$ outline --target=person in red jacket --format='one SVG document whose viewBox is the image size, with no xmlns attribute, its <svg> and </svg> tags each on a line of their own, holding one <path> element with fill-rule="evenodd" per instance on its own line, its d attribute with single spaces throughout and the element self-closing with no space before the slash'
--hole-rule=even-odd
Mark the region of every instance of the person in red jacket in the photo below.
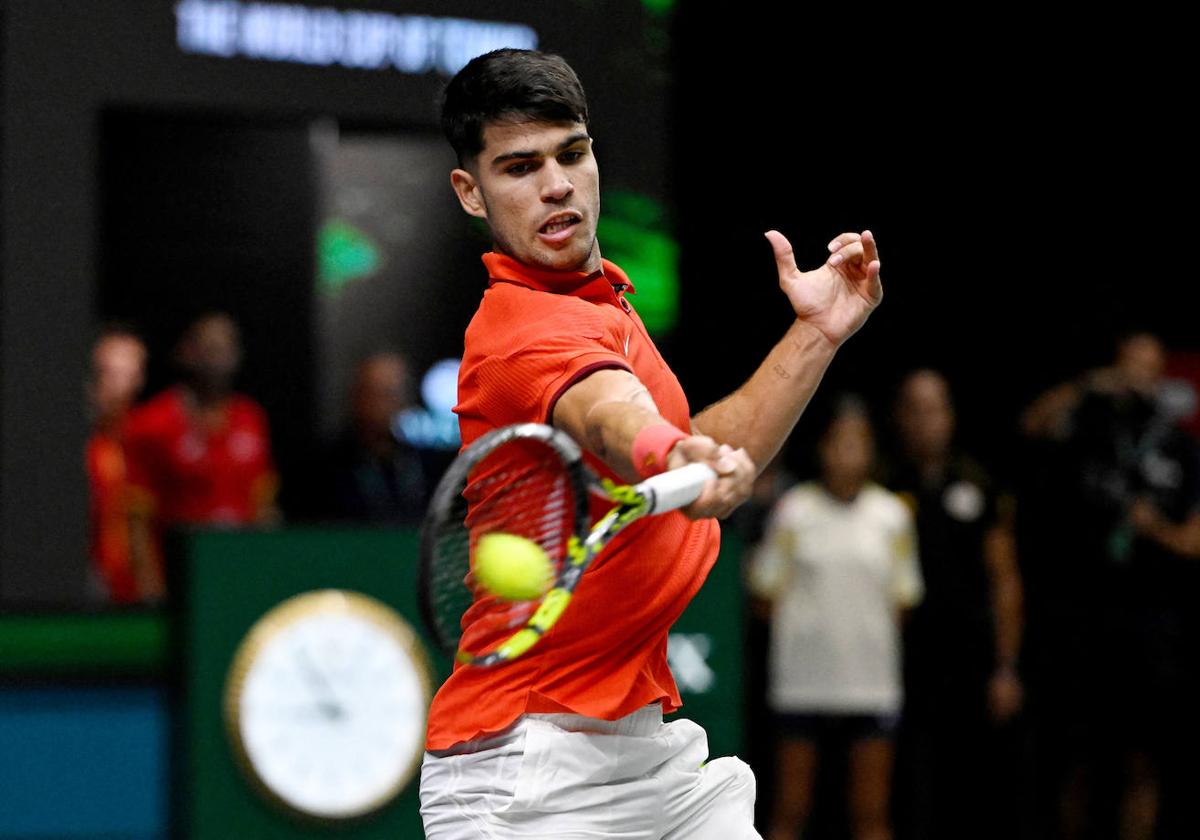
<svg viewBox="0 0 1200 840">
<path fill-rule="evenodd" d="M 141 597 L 154 600 L 165 594 L 159 537 L 166 529 L 180 525 L 244 526 L 269 523 L 277 516 L 274 505 L 277 483 L 266 414 L 255 400 L 232 390 L 241 359 L 240 335 L 233 318 L 223 313 L 209 313 L 191 323 L 179 343 L 176 360 L 182 373 L 181 380 L 132 412 L 127 425 L 128 478 L 132 489 L 131 547 Z"/>
<path fill-rule="evenodd" d="M 138 589 L 130 562 L 127 473 L 124 438 L 128 411 L 144 385 L 146 349 L 140 338 L 127 328 L 111 327 L 104 330 L 93 345 L 88 393 L 92 413 L 93 429 L 86 446 L 86 469 L 89 483 L 90 553 L 94 583 L 105 599 L 119 605 L 138 601 Z"/>
</svg>

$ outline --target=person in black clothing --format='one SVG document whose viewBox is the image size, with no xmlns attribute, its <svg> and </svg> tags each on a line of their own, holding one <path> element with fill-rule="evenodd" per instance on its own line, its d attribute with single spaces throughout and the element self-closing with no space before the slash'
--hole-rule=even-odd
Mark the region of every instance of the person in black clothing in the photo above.
<svg viewBox="0 0 1200 840">
<path fill-rule="evenodd" d="M 1196 816 L 1190 792 L 1180 787 L 1191 774 L 1191 755 L 1198 743 L 1194 709 L 1197 699 L 1195 656 L 1197 629 L 1191 605 L 1200 586 L 1200 464 L 1196 444 L 1178 425 L 1181 403 L 1163 378 L 1165 352 L 1159 339 L 1147 332 L 1131 332 L 1120 341 L 1114 363 L 1046 392 L 1026 410 L 1021 423 L 1036 450 L 1037 473 L 1029 496 L 1031 519 L 1021 527 L 1037 557 L 1038 574 L 1031 592 L 1038 720 L 1055 776 L 1050 783 L 1060 838 L 1139 838 L 1196 836 Z"/>
<path fill-rule="evenodd" d="M 417 523 L 424 514 L 429 492 L 427 473 L 419 452 L 398 439 L 393 430 L 394 417 L 408 404 L 409 381 L 407 365 L 403 357 L 394 353 L 379 353 L 366 358 L 358 368 L 351 395 L 351 421 L 327 454 L 323 512 L 326 518 L 380 524 Z"/>
<path fill-rule="evenodd" d="M 955 415 L 946 381 L 937 371 L 917 370 L 905 378 L 899 390 L 895 414 L 901 451 L 886 484 L 912 504 L 916 517 L 921 568 L 926 587 L 925 599 L 911 614 L 905 632 L 905 706 L 899 742 L 898 836 L 917 838 L 977 838 L 1007 834 L 1014 829 L 1001 820 L 997 801 L 1012 783 L 995 751 L 995 726 L 1011 719 L 1021 707 L 1023 691 L 1016 667 L 1022 633 L 1022 590 L 1012 532 L 1012 502 L 998 492 L 985 470 L 954 447 Z M 1010 817 L 1017 810 L 1009 803 L 1004 814 Z"/>
</svg>

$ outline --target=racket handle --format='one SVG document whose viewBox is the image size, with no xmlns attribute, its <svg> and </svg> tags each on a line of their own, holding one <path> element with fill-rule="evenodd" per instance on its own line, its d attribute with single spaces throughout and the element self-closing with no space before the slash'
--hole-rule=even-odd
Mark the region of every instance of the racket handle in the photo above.
<svg viewBox="0 0 1200 840">
<path fill-rule="evenodd" d="M 717 477 L 716 472 L 705 463 L 692 463 L 680 468 L 668 471 L 652 477 L 637 485 L 636 490 L 648 499 L 647 514 L 660 513 L 672 510 L 688 505 L 699 497 L 706 482 Z"/>
</svg>

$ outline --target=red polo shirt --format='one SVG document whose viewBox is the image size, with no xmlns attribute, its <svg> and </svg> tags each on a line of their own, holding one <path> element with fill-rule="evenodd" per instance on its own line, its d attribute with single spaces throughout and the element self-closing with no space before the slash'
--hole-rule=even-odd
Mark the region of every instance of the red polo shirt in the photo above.
<svg viewBox="0 0 1200 840">
<path fill-rule="evenodd" d="M 681 702 L 666 657 L 668 631 L 703 583 L 716 558 L 720 533 L 715 519 L 691 521 L 677 511 L 637 521 L 614 539 L 582 578 L 569 609 L 542 642 L 515 662 L 494 668 L 457 667 L 435 696 L 430 712 L 426 748 L 437 750 L 502 730 L 525 712 L 566 712 L 612 720 L 659 701 L 667 712 L 678 708 Z M 605 259 L 599 272 L 559 272 L 532 268 L 500 253 L 483 256 L 490 284 L 466 332 L 464 357 L 460 370 L 458 412 L 464 447 L 492 429 L 519 422 L 549 422 L 556 400 L 573 384 L 602 367 L 631 370 L 646 387 L 663 417 L 682 430 L 690 431 L 690 413 L 684 393 L 624 295 L 633 288 L 622 269 Z M 616 477 L 602 462 L 587 454 L 588 463 L 600 474 Z M 464 638 L 472 638 L 473 620 L 474 609 L 465 617 Z"/>
</svg>

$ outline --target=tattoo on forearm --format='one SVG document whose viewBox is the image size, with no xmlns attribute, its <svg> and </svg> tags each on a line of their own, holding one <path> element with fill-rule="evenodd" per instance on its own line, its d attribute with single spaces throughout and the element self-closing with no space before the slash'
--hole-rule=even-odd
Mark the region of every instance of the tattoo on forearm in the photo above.
<svg viewBox="0 0 1200 840">
<path fill-rule="evenodd" d="M 790 379 L 791 375 L 781 364 L 775 363 L 773 367 L 774 372 L 782 379 Z"/>
</svg>

